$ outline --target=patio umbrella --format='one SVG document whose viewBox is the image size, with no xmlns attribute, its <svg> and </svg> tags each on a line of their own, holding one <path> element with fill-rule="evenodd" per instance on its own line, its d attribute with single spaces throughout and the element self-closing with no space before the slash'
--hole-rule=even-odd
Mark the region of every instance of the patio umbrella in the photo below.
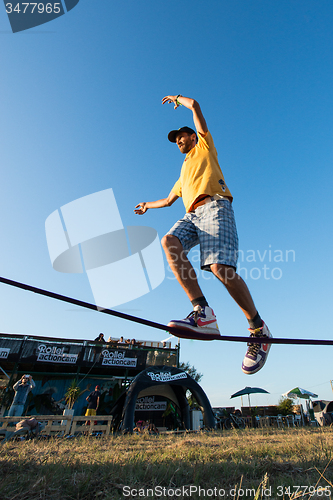
<svg viewBox="0 0 333 500">
<path fill-rule="evenodd" d="M 307 400 L 307 410 L 309 413 L 311 420 L 314 420 L 314 416 L 313 407 L 312 403 L 311 398 L 318 398 L 318 395 L 306 390 L 299 387 L 297 387 L 293 389 L 282 395 L 293 399 L 299 398 Z M 303 425 L 304 425 L 303 409 L 301 404 L 301 410 Z M 310 400 L 310 405 L 309 403 Z"/>
<path fill-rule="evenodd" d="M 269 392 L 261 388 L 253 387 L 245 387 L 245 388 L 233 394 L 230 398 L 230 399 L 241 396 L 246 395 L 248 395 L 249 405 L 249 407 L 251 407 L 250 398 L 250 394 L 257 393 L 269 393 Z"/>
<path fill-rule="evenodd" d="M 318 395 L 306 390 L 299 387 L 297 387 L 293 389 L 284 394 L 283 395 L 283 396 L 294 399 L 297 398 L 307 399 L 307 400 L 311 398 L 318 398 Z"/>
</svg>

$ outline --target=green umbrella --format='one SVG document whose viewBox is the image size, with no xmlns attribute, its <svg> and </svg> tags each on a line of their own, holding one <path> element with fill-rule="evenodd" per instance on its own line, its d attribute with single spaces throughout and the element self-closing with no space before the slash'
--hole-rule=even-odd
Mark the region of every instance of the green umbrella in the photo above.
<svg viewBox="0 0 333 500">
<path fill-rule="evenodd" d="M 250 400 L 250 394 L 257 393 L 269 393 L 269 392 L 263 389 L 255 387 L 245 387 L 245 388 L 233 394 L 230 398 L 230 399 L 241 396 L 246 395 L 248 395 L 249 405 L 249 407 L 251 407 Z"/>
</svg>

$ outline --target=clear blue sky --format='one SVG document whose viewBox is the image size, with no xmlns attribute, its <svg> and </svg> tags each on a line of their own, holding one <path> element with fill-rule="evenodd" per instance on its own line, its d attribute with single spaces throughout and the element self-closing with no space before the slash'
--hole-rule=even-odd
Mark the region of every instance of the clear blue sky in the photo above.
<svg viewBox="0 0 333 500">
<path fill-rule="evenodd" d="M 259 311 L 275 336 L 331 339 L 332 221 L 333 41 L 333 6 L 331 0 L 211 0 L 205 3 L 195 0 L 180 2 L 82 0 L 70 13 L 37 28 L 12 35 L 4 7 L 0 11 L 1 67 L 1 244 L 0 249 L 1 275 L 87 301 L 94 300 L 86 276 L 58 273 L 52 269 L 47 249 L 44 226 L 46 218 L 59 207 L 83 196 L 112 187 L 124 225 L 145 225 L 155 228 L 161 237 L 185 211 L 181 199 L 169 209 L 151 210 L 141 218 L 132 213 L 136 203 L 165 197 L 178 177 L 183 159 L 176 147 L 167 141 L 168 131 L 193 122 L 189 110 L 160 104 L 163 95 L 180 93 L 199 100 L 218 151 L 221 167 L 234 197 L 234 206 L 243 256 L 240 273 L 247 281 Z M 242 374 L 240 366 L 247 346 L 236 343 L 181 341 L 181 360 L 190 362 L 203 374 L 202 385 L 214 407 L 241 403 L 228 398 L 246 385 L 263 387 L 271 394 L 252 396 L 252 404 L 275 404 L 283 393 L 297 385 L 317 393 L 323 399 L 333 399 L 330 383 L 333 348 L 298 346 L 273 346 L 266 367 L 253 377 Z M 99 334 L 161 340 L 164 333 L 1 285 L 1 332 L 93 339 Z M 163 284 L 148 294 L 118 308 L 125 312 L 163 323 L 186 316 L 192 307 L 168 270 Z M 246 336 L 247 321 L 219 282 L 200 270 L 200 282 L 216 314 L 222 334 Z"/>
</svg>

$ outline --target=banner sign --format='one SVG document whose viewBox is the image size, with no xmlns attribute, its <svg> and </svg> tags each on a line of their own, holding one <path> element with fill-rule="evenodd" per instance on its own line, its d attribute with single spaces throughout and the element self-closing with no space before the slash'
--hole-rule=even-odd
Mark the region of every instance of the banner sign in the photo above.
<svg viewBox="0 0 333 500">
<path fill-rule="evenodd" d="M 24 341 L 21 339 L 18 340 L 14 339 L 5 338 L 1 337 L 0 340 L 0 359 L 5 361 L 14 362 L 18 361 L 21 347 Z"/>
<path fill-rule="evenodd" d="M 168 383 L 177 380 L 181 379 L 185 379 L 187 378 L 187 374 L 185 372 L 177 373 L 171 376 L 171 372 L 164 372 L 160 371 L 162 372 L 147 372 L 147 374 L 151 379 L 151 380 L 164 383 Z"/>
<path fill-rule="evenodd" d="M 167 407 L 167 402 L 165 401 L 155 401 L 155 396 L 149 396 L 151 397 L 145 396 L 147 397 L 138 398 L 136 402 L 135 412 L 136 411 L 165 411 Z"/>
<path fill-rule="evenodd" d="M 40 344 L 38 347 L 38 353 L 36 361 L 45 362 L 55 363 L 70 364 L 76 364 L 78 356 L 78 354 L 72 354 L 64 352 L 65 347 L 48 346 L 44 344 Z"/>
<path fill-rule="evenodd" d="M 103 357 L 102 364 L 104 366 L 113 366 L 120 367 L 135 368 L 137 365 L 137 357 L 126 357 L 125 355 L 126 351 L 116 351 L 118 350 L 113 351 L 105 349 L 101 353 Z"/>
<path fill-rule="evenodd" d="M 61 372 L 75 370 L 79 367 L 88 370 L 93 367 L 101 371 L 101 373 L 110 373 L 110 369 L 118 371 L 123 371 L 128 370 L 132 372 L 139 372 L 146 369 L 147 365 L 147 355 L 150 351 L 143 349 L 134 349 L 122 347 L 115 347 L 111 348 L 106 344 L 99 345 L 82 343 L 60 342 L 49 341 L 45 339 L 14 338 L 0 337 L 0 359 L 4 364 L 4 368 L 10 370 L 13 363 L 24 363 L 26 371 L 32 370 L 32 366 L 28 368 L 29 365 L 35 365 L 35 370 L 48 370 Z M 49 367 L 42 367 L 43 363 L 47 363 Z"/>
<path fill-rule="evenodd" d="M 7 359 L 10 352 L 10 349 L 8 348 L 0 348 L 0 359 Z"/>
</svg>

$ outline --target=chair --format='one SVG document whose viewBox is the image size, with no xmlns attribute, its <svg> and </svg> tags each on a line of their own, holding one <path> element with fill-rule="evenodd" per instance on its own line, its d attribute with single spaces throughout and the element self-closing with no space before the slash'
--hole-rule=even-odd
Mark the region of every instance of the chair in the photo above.
<svg viewBox="0 0 333 500">
<path fill-rule="evenodd" d="M 261 427 L 269 427 L 270 425 L 270 418 L 268 416 L 264 416 L 262 417 L 261 418 Z"/>
<path fill-rule="evenodd" d="M 270 426 L 269 417 L 263 416 L 256 416 L 255 418 L 256 422 L 256 426 L 261 428 Z"/>
<path fill-rule="evenodd" d="M 243 420 L 245 421 L 246 427 L 247 427 L 251 428 L 253 425 L 253 421 L 251 416 L 243 416 Z"/>
<path fill-rule="evenodd" d="M 288 428 L 291 424 L 294 428 L 295 427 L 294 416 L 293 414 L 290 414 L 286 416 L 286 421 L 288 425 Z"/>
<path fill-rule="evenodd" d="M 283 415 L 279 414 L 276 419 L 277 425 L 278 427 L 282 426 L 280 427 L 284 428 Z"/>
<path fill-rule="evenodd" d="M 294 422 L 295 426 L 299 427 L 300 426 L 302 425 L 302 419 L 301 415 L 296 414 L 295 416 L 294 414 Z"/>
</svg>

